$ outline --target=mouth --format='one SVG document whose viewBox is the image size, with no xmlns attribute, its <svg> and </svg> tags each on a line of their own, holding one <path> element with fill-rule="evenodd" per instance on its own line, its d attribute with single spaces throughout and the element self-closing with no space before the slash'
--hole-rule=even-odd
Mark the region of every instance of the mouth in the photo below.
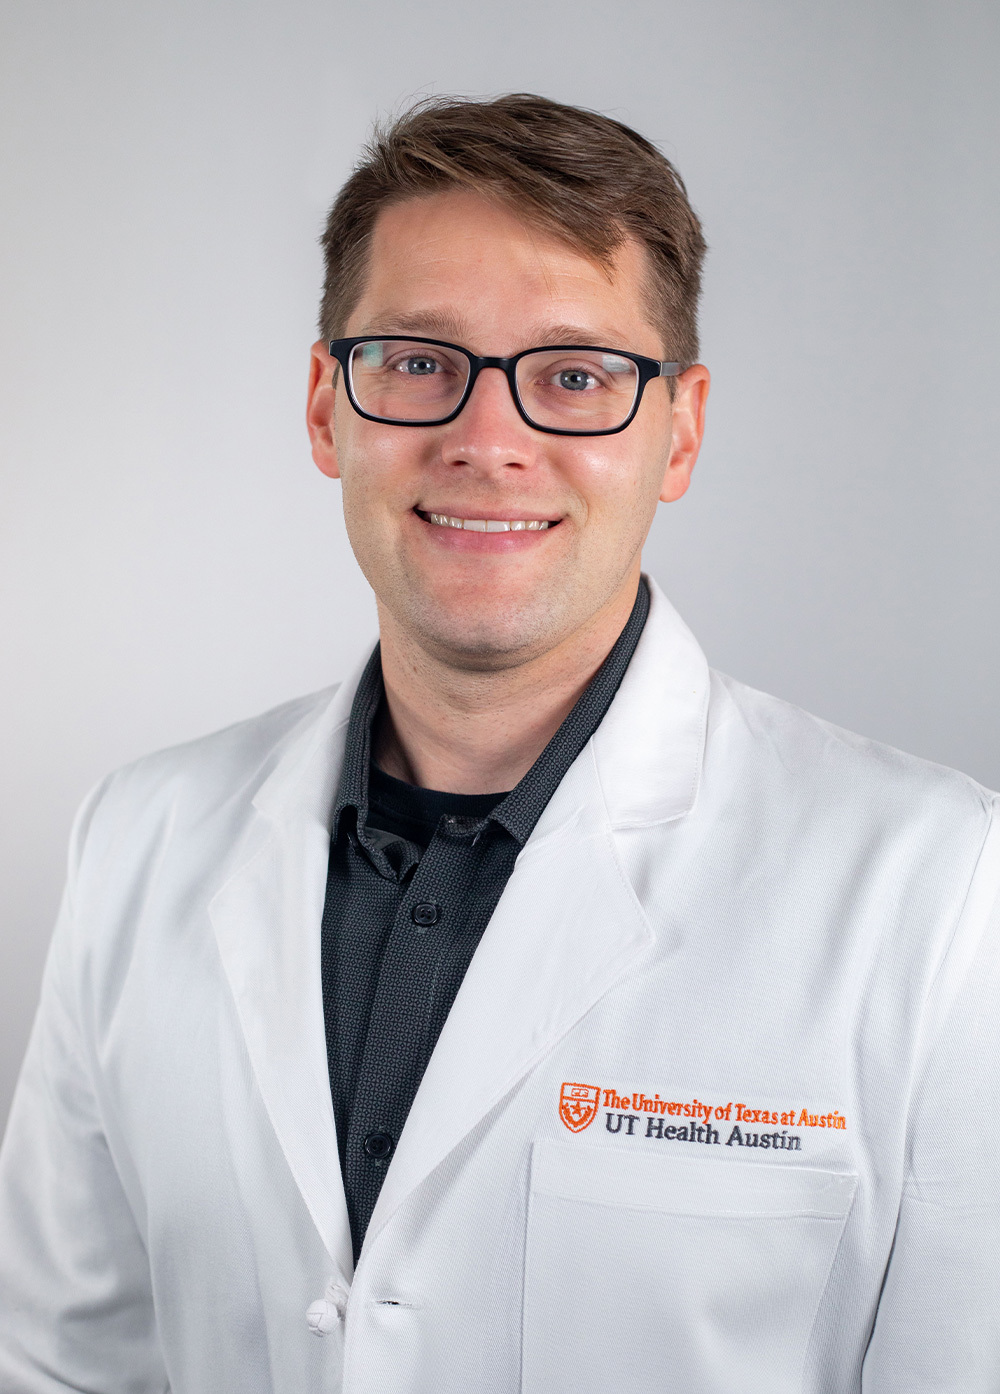
<svg viewBox="0 0 1000 1394">
<path fill-rule="evenodd" d="M 558 525 L 559 520 L 532 518 L 501 519 L 497 518 L 469 518 L 418 509 L 414 509 L 422 519 L 434 526 L 479 533 L 530 532 L 547 530 Z"/>
</svg>

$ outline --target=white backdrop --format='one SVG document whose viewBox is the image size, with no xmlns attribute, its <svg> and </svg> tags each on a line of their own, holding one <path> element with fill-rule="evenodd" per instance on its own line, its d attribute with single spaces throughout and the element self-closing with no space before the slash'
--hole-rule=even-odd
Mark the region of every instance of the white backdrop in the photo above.
<svg viewBox="0 0 1000 1394">
<path fill-rule="evenodd" d="M 612 112 L 657 140 L 681 168 L 709 238 L 703 355 L 715 374 L 707 441 L 691 494 L 657 521 L 646 560 L 697 632 L 714 664 L 840 723 L 1000 785 L 996 706 L 1000 669 L 998 528 L 1000 27 L 996 1 L 846 0 L 829 7 L 784 0 L 603 0 L 347 4 L 342 0 L 8 1 L 0 18 L 0 486 L 0 759 L 0 1121 L 25 1041 L 61 880 L 71 810 L 106 769 L 334 680 L 373 635 L 374 607 L 347 548 L 336 489 L 311 466 L 301 408 L 321 270 L 315 237 L 373 117 L 427 91 L 483 94 L 527 89 Z"/>
</svg>

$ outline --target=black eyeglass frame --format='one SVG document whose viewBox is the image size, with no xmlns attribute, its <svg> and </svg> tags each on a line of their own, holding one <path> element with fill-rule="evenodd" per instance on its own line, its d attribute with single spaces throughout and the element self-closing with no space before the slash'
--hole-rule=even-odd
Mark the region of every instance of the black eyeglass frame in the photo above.
<svg viewBox="0 0 1000 1394">
<path fill-rule="evenodd" d="M 629 426 L 637 413 L 646 385 L 654 379 L 675 377 L 683 370 L 680 362 L 657 360 L 628 351 L 593 345 L 569 344 L 544 345 L 524 350 L 510 357 L 478 356 L 461 346 L 450 342 L 410 335 L 366 335 L 329 341 L 329 353 L 342 367 L 346 389 L 353 409 L 363 418 L 377 423 L 413 427 L 438 426 L 448 424 L 458 416 L 468 401 L 482 368 L 496 368 L 504 372 L 518 413 L 528 426 L 544 433 L 568 436 L 599 436 L 619 433 Z M 627 359 L 635 364 L 638 372 L 638 383 L 632 407 L 625 421 L 614 427 L 590 431 L 571 430 L 541 425 L 531 419 L 521 402 L 516 379 L 516 366 L 521 359 L 534 352 L 600 352 Z M 440 418 L 416 421 L 382 417 L 366 412 L 359 404 L 355 396 L 351 379 L 350 358 L 355 347 L 370 342 L 407 342 L 445 348 L 462 354 L 469 362 L 469 377 L 460 401 L 450 413 Z"/>
</svg>

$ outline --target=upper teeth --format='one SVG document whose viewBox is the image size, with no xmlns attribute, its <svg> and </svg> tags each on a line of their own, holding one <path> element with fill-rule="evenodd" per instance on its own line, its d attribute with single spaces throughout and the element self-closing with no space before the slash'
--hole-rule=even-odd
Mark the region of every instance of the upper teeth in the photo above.
<svg viewBox="0 0 1000 1394">
<path fill-rule="evenodd" d="M 437 525 L 482 532 L 496 532 L 526 530 L 543 530 L 549 527 L 549 521 L 534 519 L 530 520 L 518 519 L 509 521 L 493 519 L 465 519 L 431 512 L 427 515 L 431 523 Z"/>
</svg>

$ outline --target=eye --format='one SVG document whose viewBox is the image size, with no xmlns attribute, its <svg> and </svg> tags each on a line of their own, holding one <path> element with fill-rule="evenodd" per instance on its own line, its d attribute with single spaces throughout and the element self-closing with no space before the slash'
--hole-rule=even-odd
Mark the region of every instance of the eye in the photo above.
<svg viewBox="0 0 1000 1394">
<path fill-rule="evenodd" d="M 562 388 L 571 391 L 584 391 L 597 385 L 596 379 L 584 369 L 576 367 L 562 370 L 557 376 L 558 385 Z"/>
<path fill-rule="evenodd" d="M 441 371 L 441 364 L 432 357 L 425 355 L 410 355 L 403 359 L 398 366 L 400 370 L 414 376 L 426 376 Z"/>
</svg>

